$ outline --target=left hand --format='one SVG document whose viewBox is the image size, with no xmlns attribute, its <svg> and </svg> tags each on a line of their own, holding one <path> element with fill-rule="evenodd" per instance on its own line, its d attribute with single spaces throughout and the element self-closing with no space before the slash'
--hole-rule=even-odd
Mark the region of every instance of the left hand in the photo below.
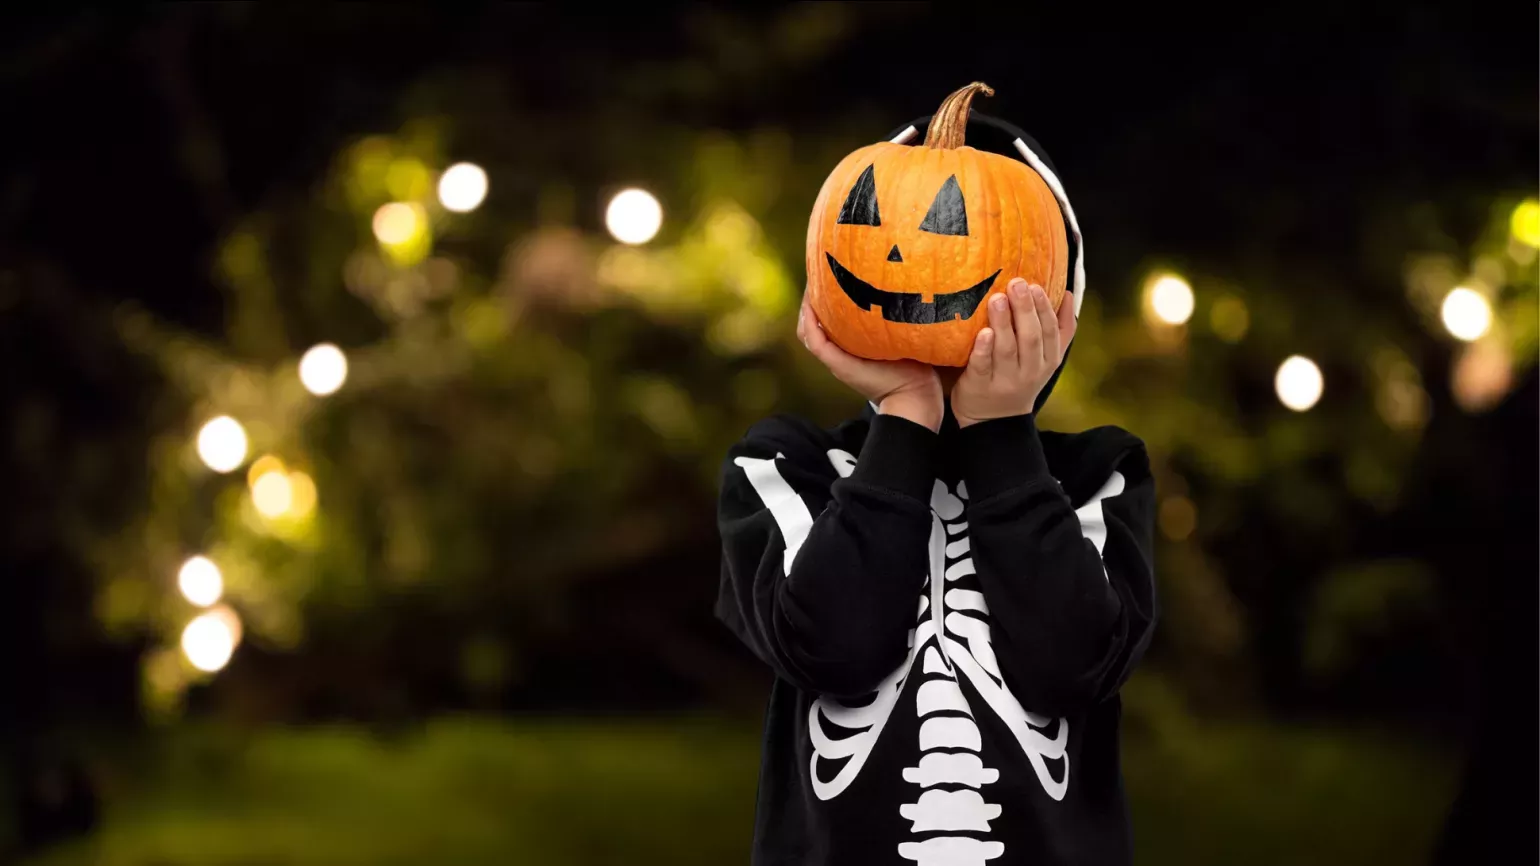
<svg viewBox="0 0 1540 866">
<path fill-rule="evenodd" d="M 992 296 L 987 300 L 989 325 L 978 333 L 968 363 L 951 390 L 951 408 L 960 428 L 991 419 L 1032 413 L 1037 397 L 1063 359 L 1066 348 L 1075 333 L 1074 298 L 1066 294 L 1056 315 L 1043 289 L 1018 278 L 1011 281 L 1006 292 Z"/>
</svg>

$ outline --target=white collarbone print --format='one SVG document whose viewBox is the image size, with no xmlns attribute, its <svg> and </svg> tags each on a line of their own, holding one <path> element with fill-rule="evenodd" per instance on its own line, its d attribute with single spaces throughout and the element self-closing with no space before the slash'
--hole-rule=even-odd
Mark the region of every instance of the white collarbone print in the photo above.
<svg viewBox="0 0 1540 866">
<path fill-rule="evenodd" d="M 921 596 L 906 660 L 883 681 L 870 703 L 853 707 L 824 696 L 814 700 L 809 711 L 808 728 L 814 752 L 810 774 L 815 795 L 824 801 L 838 796 L 857 778 L 912 676 L 920 678 L 914 693 L 914 709 L 920 722 L 915 765 L 903 769 L 903 780 L 915 786 L 914 801 L 900 806 L 900 813 L 924 839 L 899 842 L 898 854 L 923 866 L 979 866 L 1004 854 L 1004 844 L 988 838 L 992 821 L 1001 818 L 1002 806 L 989 801 L 989 786 L 999 780 L 998 769 L 986 766 L 975 710 L 959 685 L 961 676 L 1014 736 L 1047 796 L 1061 801 L 1069 787 L 1068 720 L 1043 717 L 1022 707 L 1004 681 L 991 645 L 988 605 L 975 576 L 964 512 L 965 484 L 959 483 L 954 493 L 937 479 L 931 498 L 930 564 L 927 591 Z M 1078 513 L 1083 533 L 1101 551 L 1107 533 L 1100 500 L 1123 491 L 1123 477 L 1117 472 Z M 842 478 L 853 471 L 855 458 L 836 448 L 827 455 Z M 849 758 L 831 778 L 820 778 L 818 762 Z M 824 721 L 843 730 L 830 737 Z"/>
</svg>

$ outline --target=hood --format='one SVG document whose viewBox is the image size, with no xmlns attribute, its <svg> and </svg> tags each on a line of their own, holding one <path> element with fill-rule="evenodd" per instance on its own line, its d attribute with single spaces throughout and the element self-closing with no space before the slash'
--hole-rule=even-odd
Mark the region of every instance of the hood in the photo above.
<svg viewBox="0 0 1540 866">
<path fill-rule="evenodd" d="M 1071 263 L 1068 274 L 1066 290 L 1073 296 L 1074 312 L 1078 320 L 1085 293 L 1085 275 L 1082 237 L 1068 197 L 1051 160 L 1038 142 L 1017 127 L 1007 122 L 973 110 L 969 113 L 966 142 L 968 146 L 1022 160 L 1042 177 L 1058 201 L 1064 219 Z M 933 115 L 925 115 L 895 129 L 886 138 L 901 144 L 923 138 Z M 1038 397 L 1033 412 L 1040 410 L 1050 395 L 1069 357 L 1074 340 L 1065 348 L 1065 356 Z"/>
</svg>

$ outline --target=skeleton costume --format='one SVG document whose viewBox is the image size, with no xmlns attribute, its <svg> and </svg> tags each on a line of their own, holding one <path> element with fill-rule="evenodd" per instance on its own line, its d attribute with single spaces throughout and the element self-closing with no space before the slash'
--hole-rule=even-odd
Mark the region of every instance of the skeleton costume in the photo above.
<svg viewBox="0 0 1540 866">
<path fill-rule="evenodd" d="M 1056 369 L 1030 415 L 993 419 L 960 430 L 948 407 L 940 433 L 867 405 L 859 416 L 829 430 L 785 414 L 756 423 L 723 460 L 718 522 L 724 550 L 716 615 L 776 674 L 766 717 L 752 862 L 758 866 L 1122 864 L 1131 862 L 1130 832 L 1119 762 L 1119 688 L 1142 656 L 1157 620 L 1152 555 L 1154 489 L 1142 441 L 1110 425 L 1072 434 L 1038 430 L 1035 417 L 1059 376 Z M 1073 258 L 1070 282 L 1077 314 L 1085 291 L 1079 227 L 1051 164 L 1035 142 L 1010 125 L 974 112 L 969 142 L 1023 158 L 1042 175 L 1061 203 Z M 900 142 L 923 132 L 928 116 L 894 134 Z"/>
</svg>

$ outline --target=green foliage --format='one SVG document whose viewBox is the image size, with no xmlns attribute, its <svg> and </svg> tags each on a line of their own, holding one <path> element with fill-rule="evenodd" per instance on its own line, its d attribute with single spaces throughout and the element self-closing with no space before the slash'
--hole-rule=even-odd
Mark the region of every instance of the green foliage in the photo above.
<svg viewBox="0 0 1540 866">
<path fill-rule="evenodd" d="M 93 839 L 56 850 L 29 866 L 221 866 L 225 864 L 464 864 L 526 862 L 557 864 L 712 864 L 744 862 L 753 821 L 759 731 L 705 719 L 618 723 L 553 719 L 507 724 L 462 718 L 438 720 L 420 731 L 381 741 L 352 728 L 273 729 L 244 740 L 219 729 L 184 729 L 113 778 L 106 825 Z M 1415 863 L 1425 855 L 1450 794 L 1451 766 L 1416 745 L 1366 733 L 1257 727 L 1196 727 L 1189 724 L 1131 738 L 1124 761 L 1140 863 L 1193 865 Z"/>
<path fill-rule="evenodd" d="M 224 333 L 195 336 L 129 306 L 113 317 L 123 344 L 156 364 L 164 381 L 155 417 L 166 418 L 146 455 L 150 497 L 137 519 L 84 539 L 96 569 L 100 618 L 118 633 L 148 632 L 161 648 L 145 658 L 151 705 L 167 710 L 200 674 L 176 660 L 176 636 L 195 611 L 176 595 L 175 570 L 189 554 L 206 553 L 219 563 L 248 644 L 271 652 L 347 656 L 368 672 L 318 674 L 336 691 L 401 674 L 382 649 L 412 643 L 425 678 L 435 670 L 477 694 L 516 684 L 528 651 L 569 628 L 565 613 L 592 583 L 666 553 L 710 543 L 712 501 L 722 453 L 754 421 L 771 411 L 799 412 L 831 425 L 860 408 L 792 339 L 808 207 L 829 166 L 889 121 L 830 107 L 819 135 L 796 137 L 773 122 L 707 129 L 676 108 L 727 105 L 742 82 L 817 65 L 856 33 L 848 7 L 805 5 L 755 18 L 701 10 L 685 19 L 682 54 L 617 70 L 603 57 L 575 66 L 573 87 L 612 96 L 593 105 L 551 106 L 486 70 L 442 68 L 403 89 L 397 128 L 335 144 L 335 160 L 310 189 L 275 189 L 227 226 L 211 267 L 226 293 Z M 1535 248 L 1514 238 L 1514 198 L 1481 199 L 1482 231 L 1470 232 L 1467 201 L 1436 208 L 1385 198 L 1364 209 L 1363 261 L 1329 272 L 1318 259 L 1279 261 L 1265 242 L 1223 266 L 1170 260 L 1129 235 L 1106 237 L 1094 269 L 1076 347 L 1043 420 L 1052 429 L 1123 425 L 1149 443 L 1162 501 L 1160 575 L 1171 636 L 1157 650 L 1199 698 L 1244 703 L 1253 635 L 1300 619 L 1309 598 L 1354 598 L 1365 609 L 1388 603 L 1395 587 L 1380 581 L 1333 589 L 1329 563 L 1365 557 L 1351 528 L 1392 513 L 1433 411 L 1485 411 L 1536 354 Z M 240 473 L 218 476 L 200 466 L 192 445 L 201 422 L 225 413 L 244 423 L 252 448 L 315 482 L 315 511 L 274 520 L 257 513 Z M 601 229 L 607 197 L 630 184 L 653 191 L 666 215 L 658 238 L 637 247 L 611 242 Z M 1453 345 L 1437 319 L 1440 299 L 1459 282 L 1492 299 L 1498 327 L 1471 348 Z M 1292 413 L 1271 396 L 1278 363 L 1301 352 L 1325 370 L 1325 397 L 1308 412 Z M 295 363 L 306 347 L 325 340 L 344 347 L 351 373 L 340 393 L 318 399 L 299 386 Z M 474 213 L 449 212 L 433 194 L 439 171 L 464 158 L 486 167 L 492 193 Z M 1155 322 L 1143 294 L 1148 278 L 1173 269 L 1194 286 L 1195 313 L 1181 326 Z M 1296 203 L 1261 202 L 1278 233 L 1299 217 Z M 1238 584 L 1299 588 L 1242 604 Z M 1248 554 L 1287 535 L 1290 549 L 1262 562 Z M 1348 648 L 1323 624 L 1310 646 Z"/>
<path fill-rule="evenodd" d="M 1305 633 L 1304 662 L 1311 673 L 1324 676 L 1339 671 L 1358 655 L 1359 645 L 1393 633 L 1399 627 L 1428 624 L 1435 618 L 1436 589 L 1434 576 L 1426 566 L 1415 561 L 1384 560 L 1340 568 L 1327 574 L 1317 588 L 1307 614 L 1309 624 Z"/>
</svg>

